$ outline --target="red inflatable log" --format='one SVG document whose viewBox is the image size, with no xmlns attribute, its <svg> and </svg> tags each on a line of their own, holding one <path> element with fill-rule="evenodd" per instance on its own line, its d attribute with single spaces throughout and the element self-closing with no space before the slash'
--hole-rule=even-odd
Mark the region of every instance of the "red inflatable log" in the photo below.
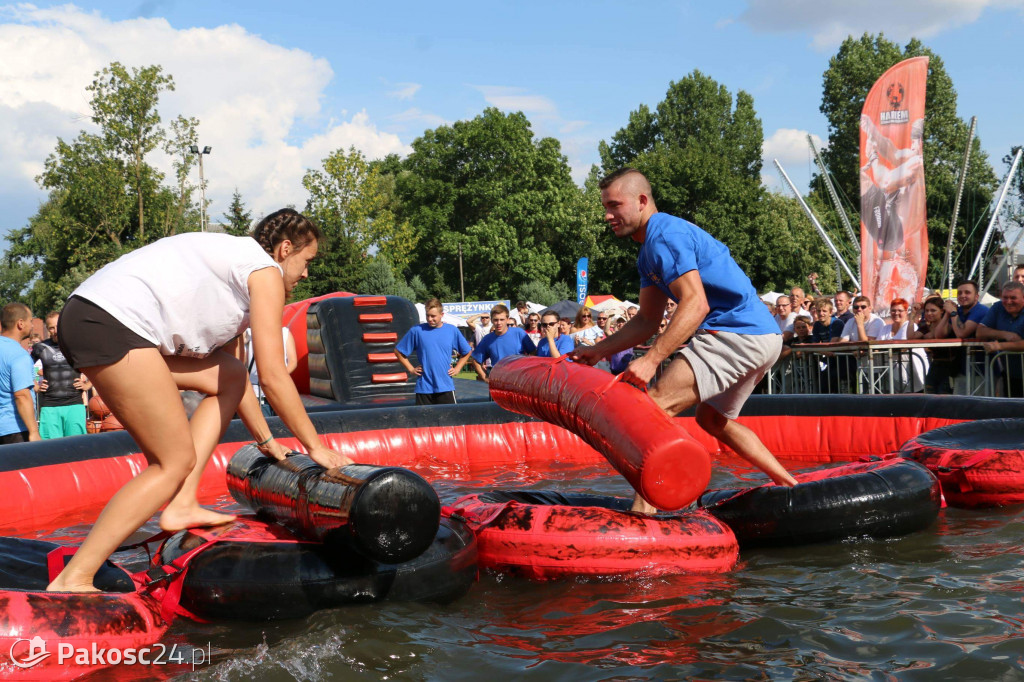
<svg viewBox="0 0 1024 682">
<path fill-rule="evenodd" d="M 558 359 L 510 356 L 495 364 L 489 378 L 491 396 L 501 407 L 558 425 L 576 434 L 604 456 L 643 498 L 659 509 L 669 511 L 681 509 L 695 500 L 706 488 L 710 479 L 710 457 L 705 447 L 695 440 L 678 422 L 667 415 L 640 389 L 611 377 L 604 371 Z"/>
</svg>

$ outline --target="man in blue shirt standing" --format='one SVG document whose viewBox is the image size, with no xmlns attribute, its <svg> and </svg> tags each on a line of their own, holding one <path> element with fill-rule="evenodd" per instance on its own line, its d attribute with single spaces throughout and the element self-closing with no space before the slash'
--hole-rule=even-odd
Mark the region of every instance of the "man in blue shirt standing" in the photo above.
<svg viewBox="0 0 1024 682">
<path fill-rule="evenodd" d="M 34 369 L 31 357 L 21 343 L 31 335 L 32 311 L 23 303 L 9 303 L 0 310 L 0 444 L 6 444 L 40 440 L 33 397 L 34 381 Z"/>
<path fill-rule="evenodd" d="M 623 380 L 645 387 L 652 379 L 661 363 L 689 339 L 679 358 L 671 362 L 649 395 L 671 417 L 695 404 L 697 424 L 748 461 L 766 472 L 777 484 L 793 486 L 796 482 L 752 431 L 735 421 L 747 397 L 779 357 L 782 341 L 778 326 L 724 245 L 692 223 L 657 211 L 648 179 L 637 170 L 624 167 L 600 181 L 605 217 L 617 237 L 630 237 L 641 244 L 638 261 L 641 283 L 639 312 L 621 330 L 592 347 L 578 347 L 572 359 L 592 365 L 604 357 L 644 342 L 656 332 L 669 300 L 678 302 L 677 310 L 648 353 L 630 363 L 623 373 Z M 637 494 L 632 510 L 651 514 L 657 510 Z"/>
<path fill-rule="evenodd" d="M 452 404 L 456 402 L 452 378 L 462 370 L 469 356 L 470 348 L 466 340 L 456 327 L 443 323 L 443 306 L 439 299 L 433 298 L 424 303 L 427 322 L 413 327 L 406 333 L 396 347 L 396 356 L 409 374 L 417 376 L 415 391 L 416 405 Z M 414 367 L 407 358 L 415 351 L 421 366 Z M 453 353 L 457 353 L 459 358 L 454 368 L 451 362 Z"/>
<path fill-rule="evenodd" d="M 1010 280 L 1002 287 L 1001 300 L 992 305 L 977 328 L 977 338 L 987 342 L 983 345 L 987 352 L 991 353 L 1024 351 L 1024 284 Z M 1019 357 L 1005 357 L 1003 361 L 1006 365 L 1005 391 L 1008 397 L 1024 397 L 1024 361 Z"/>
<path fill-rule="evenodd" d="M 491 319 L 492 331 L 483 337 L 470 357 L 474 368 L 480 378 L 484 381 L 488 380 L 483 364 L 486 359 L 490 359 L 492 367 L 504 357 L 519 354 L 531 355 L 537 353 L 537 347 L 521 327 L 508 327 L 509 309 L 501 303 L 491 309 Z"/>
</svg>

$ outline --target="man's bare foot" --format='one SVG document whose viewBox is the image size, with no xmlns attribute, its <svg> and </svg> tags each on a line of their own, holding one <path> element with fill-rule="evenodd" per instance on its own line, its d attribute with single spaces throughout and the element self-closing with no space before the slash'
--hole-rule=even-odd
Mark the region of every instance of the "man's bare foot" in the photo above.
<svg viewBox="0 0 1024 682">
<path fill-rule="evenodd" d="M 645 500 L 638 494 L 636 494 L 632 503 L 631 511 L 648 515 L 652 515 L 658 513 L 658 509 L 653 506 Z"/>
<path fill-rule="evenodd" d="M 102 592 L 98 589 L 90 582 L 78 583 L 70 582 L 66 583 L 59 575 L 55 580 L 48 585 L 45 591 L 52 592 L 94 593 Z"/>
<path fill-rule="evenodd" d="M 159 524 L 162 530 L 173 532 L 190 528 L 223 525 L 236 519 L 235 515 L 216 512 L 197 505 L 183 510 L 167 508 L 161 515 Z"/>
</svg>

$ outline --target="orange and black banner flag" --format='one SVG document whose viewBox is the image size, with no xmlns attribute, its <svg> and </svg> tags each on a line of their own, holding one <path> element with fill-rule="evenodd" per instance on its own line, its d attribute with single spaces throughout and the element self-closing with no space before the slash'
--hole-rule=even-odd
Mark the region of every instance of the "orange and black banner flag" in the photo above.
<svg viewBox="0 0 1024 682">
<path fill-rule="evenodd" d="M 886 314 L 893 299 L 902 298 L 911 303 L 921 300 L 928 262 L 928 246 L 923 155 L 923 137 L 928 57 L 915 57 L 901 62 L 887 70 L 869 91 L 862 112 L 860 123 L 861 259 L 861 286 L 863 294 L 871 298 L 875 311 Z"/>
</svg>

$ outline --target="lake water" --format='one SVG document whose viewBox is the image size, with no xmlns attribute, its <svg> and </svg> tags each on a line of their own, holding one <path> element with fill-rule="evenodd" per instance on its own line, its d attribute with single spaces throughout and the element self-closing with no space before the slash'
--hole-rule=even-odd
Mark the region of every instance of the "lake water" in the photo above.
<svg viewBox="0 0 1024 682">
<path fill-rule="evenodd" d="M 1024 530 L 1016 508 L 976 511 L 945 509 L 931 529 L 891 541 L 861 540 L 799 547 L 744 550 L 735 569 L 727 574 L 618 581 L 568 581 L 537 583 L 484 573 L 468 594 L 451 605 L 384 603 L 321 611 L 304 619 L 283 622 L 198 624 L 179 618 L 164 643 L 177 645 L 186 659 L 200 651 L 213 655 L 192 673 L 189 665 L 99 672 L 92 679 L 146 679 L 175 676 L 199 680 L 648 680 L 728 679 L 733 680 L 1024 680 L 1024 615 L 1022 569 Z M 483 487 L 553 489 L 627 495 L 626 483 L 606 468 L 565 466 L 543 471 L 428 472 L 445 502 Z M 722 487 L 759 478 L 729 463 L 716 466 L 712 486 Z M 122 564 L 138 566 L 145 556 L 117 556 Z M 84 526 L 58 534 L 80 536 Z M 220 506 L 238 509 L 226 498 Z"/>
</svg>

